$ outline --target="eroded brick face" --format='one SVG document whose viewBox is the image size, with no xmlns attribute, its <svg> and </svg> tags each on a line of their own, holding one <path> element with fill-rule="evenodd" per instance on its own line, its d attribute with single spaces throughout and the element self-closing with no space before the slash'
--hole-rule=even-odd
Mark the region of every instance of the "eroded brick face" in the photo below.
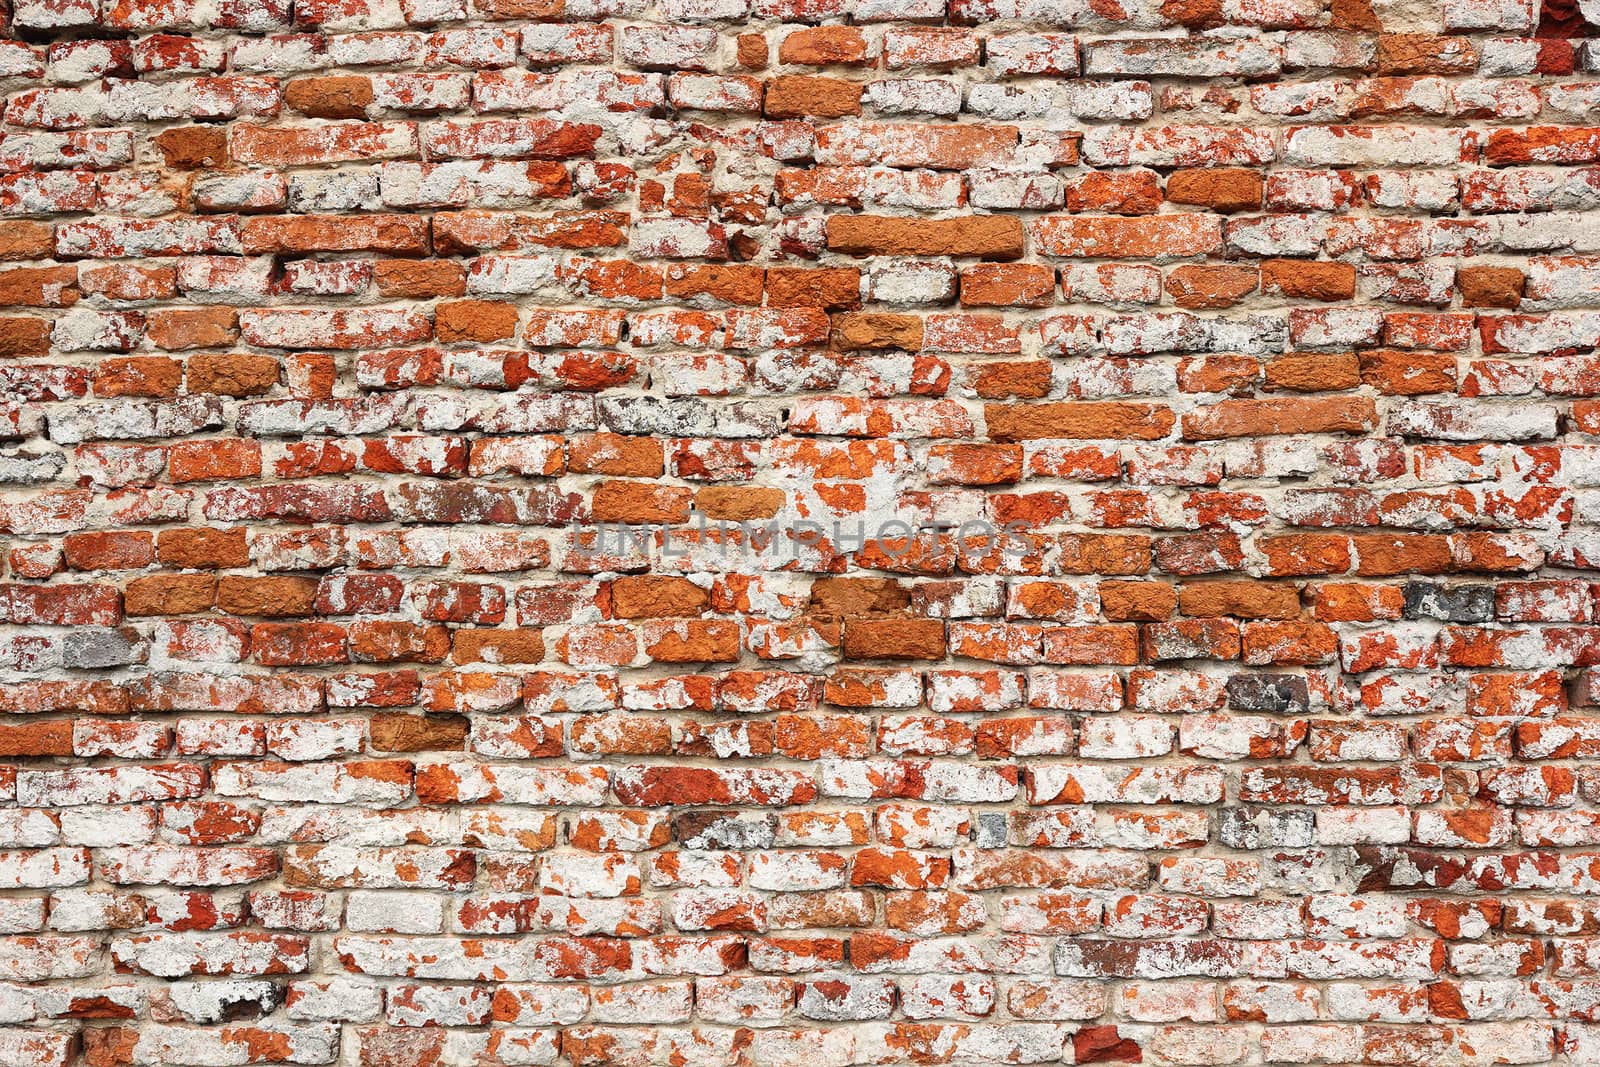
<svg viewBox="0 0 1600 1067">
<path fill-rule="evenodd" d="M 466 0 L 8 0 L 0 12 L 0 1067 L 528 1067 L 845 1067 L 911 1064 L 1600 1065 L 1600 49 L 1586 0 Z"/>
</svg>

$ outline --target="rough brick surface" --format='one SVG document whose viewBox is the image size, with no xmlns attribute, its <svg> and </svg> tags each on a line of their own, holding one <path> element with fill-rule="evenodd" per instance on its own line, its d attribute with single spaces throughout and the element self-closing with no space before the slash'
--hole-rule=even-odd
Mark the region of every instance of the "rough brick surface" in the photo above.
<svg viewBox="0 0 1600 1067">
<path fill-rule="evenodd" d="M 1472 1067 L 1600 1064 L 1600 37 L 1589 0 L 245 0 L 241 0 L 0 0 L 0 1066 L 711 1067 L 1097 1063 Z"/>
</svg>

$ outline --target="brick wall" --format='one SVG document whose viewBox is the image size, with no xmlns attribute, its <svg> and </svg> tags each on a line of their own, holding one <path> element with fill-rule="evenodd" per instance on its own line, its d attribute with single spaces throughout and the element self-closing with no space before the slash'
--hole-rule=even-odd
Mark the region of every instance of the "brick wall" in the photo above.
<svg viewBox="0 0 1600 1067">
<path fill-rule="evenodd" d="M 0 71 L 0 1067 L 293 1064 L 375 1067 L 777 1067 L 1029 1063 L 1489 1065 L 1600 1064 L 1600 355 L 1600 46 L 1575 4 L 1518 0 L 243 0 L 9 0 Z"/>
</svg>

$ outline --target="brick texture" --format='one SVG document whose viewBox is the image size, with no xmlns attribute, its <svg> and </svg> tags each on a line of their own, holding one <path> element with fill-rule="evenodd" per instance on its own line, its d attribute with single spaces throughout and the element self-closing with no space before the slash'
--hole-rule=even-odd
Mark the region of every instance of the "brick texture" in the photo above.
<svg viewBox="0 0 1600 1067">
<path fill-rule="evenodd" d="M 1587 0 L 503 0 L 3 0 L 0 47 L 0 1066 L 833 1067 L 915 1064 L 1600 1065 L 1600 33 Z"/>
</svg>

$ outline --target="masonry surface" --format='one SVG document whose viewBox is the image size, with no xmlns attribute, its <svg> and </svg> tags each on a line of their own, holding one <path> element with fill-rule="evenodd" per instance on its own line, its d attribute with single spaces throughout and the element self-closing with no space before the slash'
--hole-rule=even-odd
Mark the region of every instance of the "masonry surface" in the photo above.
<svg viewBox="0 0 1600 1067">
<path fill-rule="evenodd" d="M 1473 0 L 12 0 L 0 45 L 0 1066 L 831 1067 L 911 1064 L 1600 1065 L 1600 37 L 1573 3 Z M 890 518 L 924 527 L 863 543 Z"/>
</svg>

